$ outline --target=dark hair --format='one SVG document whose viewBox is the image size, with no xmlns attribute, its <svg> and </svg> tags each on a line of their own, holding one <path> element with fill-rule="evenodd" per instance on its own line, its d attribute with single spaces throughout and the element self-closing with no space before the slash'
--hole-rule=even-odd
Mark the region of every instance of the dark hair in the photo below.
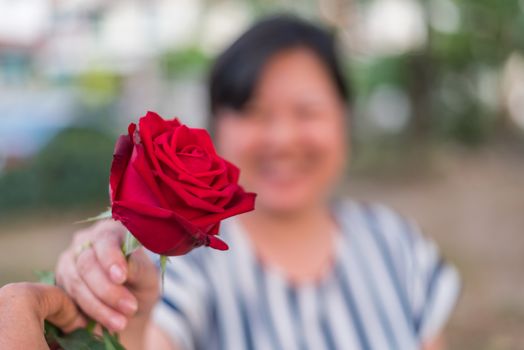
<svg viewBox="0 0 524 350">
<path fill-rule="evenodd" d="M 241 111 L 252 95 L 264 66 L 272 56 L 284 50 L 299 47 L 304 47 L 313 51 L 325 65 L 334 82 L 341 99 L 348 104 L 351 98 L 351 93 L 347 85 L 338 60 L 335 38 L 330 32 L 296 17 L 288 15 L 281 15 L 261 20 L 250 28 L 217 58 L 211 70 L 209 79 L 210 111 L 213 117 L 219 108 L 226 107 Z"/>
</svg>

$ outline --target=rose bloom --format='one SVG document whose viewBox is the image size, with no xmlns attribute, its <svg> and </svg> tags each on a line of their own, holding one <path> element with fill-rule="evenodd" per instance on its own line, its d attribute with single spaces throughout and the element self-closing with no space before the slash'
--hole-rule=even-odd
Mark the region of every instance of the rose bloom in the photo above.
<svg viewBox="0 0 524 350">
<path fill-rule="evenodd" d="M 177 120 L 165 120 L 153 112 L 149 112 L 139 121 L 138 130 L 135 124 L 130 124 L 127 135 L 120 136 L 116 144 L 110 177 L 110 193 L 113 218 L 122 222 L 135 238 L 146 248 L 156 253 L 169 256 L 185 254 L 196 247 L 204 245 L 217 249 L 224 250 L 229 247 L 217 237 L 220 221 L 228 217 L 254 210 L 255 193 L 247 193 L 238 185 L 239 169 L 218 155 L 215 150 L 208 132 L 203 129 L 188 128 Z"/>
</svg>

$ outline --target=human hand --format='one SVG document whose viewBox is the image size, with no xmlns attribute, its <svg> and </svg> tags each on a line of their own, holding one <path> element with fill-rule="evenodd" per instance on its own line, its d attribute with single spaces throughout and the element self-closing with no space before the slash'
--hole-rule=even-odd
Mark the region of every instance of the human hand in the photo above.
<svg viewBox="0 0 524 350">
<path fill-rule="evenodd" d="M 111 220 L 104 220 L 76 233 L 72 243 L 60 256 L 56 268 L 56 283 L 65 289 L 86 315 L 112 331 L 122 331 L 131 323 L 141 325 L 133 328 L 142 329 L 147 322 L 153 306 L 158 298 L 159 294 L 159 286 L 158 273 L 153 263 L 142 248 L 137 249 L 126 261 L 121 249 L 126 229 L 119 223 Z"/>
<path fill-rule="evenodd" d="M 0 349 L 49 349 L 45 340 L 43 330 L 44 319 L 49 321 L 67 333 L 85 325 L 86 321 L 80 313 L 71 299 L 58 287 L 35 283 L 12 283 L 0 288 Z"/>
</svg>

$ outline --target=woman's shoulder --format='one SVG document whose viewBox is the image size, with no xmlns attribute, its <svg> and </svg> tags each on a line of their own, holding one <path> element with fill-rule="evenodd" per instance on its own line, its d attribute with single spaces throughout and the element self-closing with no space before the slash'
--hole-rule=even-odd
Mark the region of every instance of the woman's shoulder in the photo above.
<svg viewBox="0 0 524 350">
<path fill-rule="evenodd" d="M 387 264 L 407 273 L 423 266 L 432 266 L 436 268 L 444 263 L 444 258 L 438 246 L 432 238 L 424 233 L 415 221 L 401 214 L 390 206 L 380 203 L 359 201 L 348 199 L 340 202 L 337 215 L 341 224 L 344 235 L 350 240 L 356 240 L 361 246 L 368 247 L 368 251 L 376 251 L 386 260 Z"/>
<path fill-rule="evenodd" d="M 335 202 L 334 206 L 337 219 L 341 222 L 343 229 L 350 230 L 349 226 L 353 227 L 357 226 L 361 229 L 372 231 L 379 239 L 393 240 L 397 242 L 403 242 L 409 246 L 413 245 L 423 236 L 417 223 L 412 219 L 402 214 L 391 206 L 378 202 L 365 201 L 346 198 Z"/>
<path fill-rule="evenodd" d="M 352 200 L 342 200 L 337 205 L 338 217 L 345 229 L 349 239 L 357 240 L 356 244 L 362 248 L 362 254 L 369 252 L 369 259 L 375 262 L 371 265 L 377 268 L 381 266 L 388 272 L 400 298 L 413 318 L 415 329 L 421 339 L 431 339 L 439 333 L 450 314 L 459 295 L 461 286 L 460 277 L 454 266 L 448 263 L 435 243 L 429 236 L 424 235 L 416 223 L 390 207 L 380 203 L 369 203 Z"/>
</svg>

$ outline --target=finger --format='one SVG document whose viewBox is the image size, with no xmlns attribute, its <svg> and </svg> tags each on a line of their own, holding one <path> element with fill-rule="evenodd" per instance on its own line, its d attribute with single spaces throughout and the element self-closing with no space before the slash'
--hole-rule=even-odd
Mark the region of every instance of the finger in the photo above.
<svg viewBox="0 0 524 350">
<path fill-rule="evenodd" d="M 63 330 L 66 333 L 85 326 L 87 322 L 83 315 L 79 311 L 74 303 L 65 293 L 62 289 L 54 286 L 40 285 L 41 294 L 40 301 L 43 314 L 42 318 L 47 320 Z"/>
<path fill-rule="evenodd" d="M 67 286 L 73 284 L 78 283 L 79 275 L 75 272 L 76 268 L 74 259 L 73 254 L 70 250 L 65 250 L 59 257 L 58 262 L 55 271 L 55 282 L 57 286 L 61 287 L 69 293 Z"/>
<path fill-rule="evenodd" d="M 127 317 L 106 305 L 96 297 L 83 280 L 78 273 L 74 264 L 73 263 L 71 269 L 66 271 L 68 278 L 62 279 L 63 286 L 67 293 L 71 296 L 86 315 L 110 329 L 114 331 L 120 331 L 124 329 L 127 323 Z"/>
<path fill-rule="evenodd" d="M 125 257 L 122 252 L 121 248 L 123 237 L 121 226 L 117 226 L 108 223 L 98 226 L 98 231 L 97 238 L 93 243 L 93 247 L 97 258 L 108 277 L 114 282 L 120 284 L 125 283 L 127 276 L 127 263 Z"/>
<path fill-rule="evenodd" d="M 116 311 L 105 305 L 95 297 L 83 280 L 77 270 L 76 263 L 71 252 L 64 252 L 61 257 L 59 265 L 60 269 L 56 279 L 57 285 L 61 286 L 75 301 L 85 314 L 91 318 L 103 324 L 110 329 L 117 330 L 119 326 L 126 323 L 125 317 Z"/>
<path fill-rule="evenodd" d="M 139 248 L 131 254 L 129 258 L 128 267 L 128 283 L 132 286 L 139 286 L 150 287 L 158 285 L 158 272 L 153 262 L 147 254 L 143 248 Z"/>
<path fill-rule="evenodd" d="M 113 283 L 108 277 L 97 258 L 93 249 L 88 249 L 78 256 L 76 263 L 77 269 L 80 276 L 84 282 L 94 295 L 101 301 L 108 306 L 119 311 L 128 316 L 132 316 L 138 309 L 138 303 L 136 299 L 126 287 Z"/>
<path fill-rule="evenodd" d="M 128 284 L 136 297 L 140 302 L 136 315 L 146 314 L 151 311 L 159 297 L 160 291 L 160 283 L 157 269 L 152 261 L 142 248 L 138 248 L 129 258 L 129 273 Z"/>
</svg>

